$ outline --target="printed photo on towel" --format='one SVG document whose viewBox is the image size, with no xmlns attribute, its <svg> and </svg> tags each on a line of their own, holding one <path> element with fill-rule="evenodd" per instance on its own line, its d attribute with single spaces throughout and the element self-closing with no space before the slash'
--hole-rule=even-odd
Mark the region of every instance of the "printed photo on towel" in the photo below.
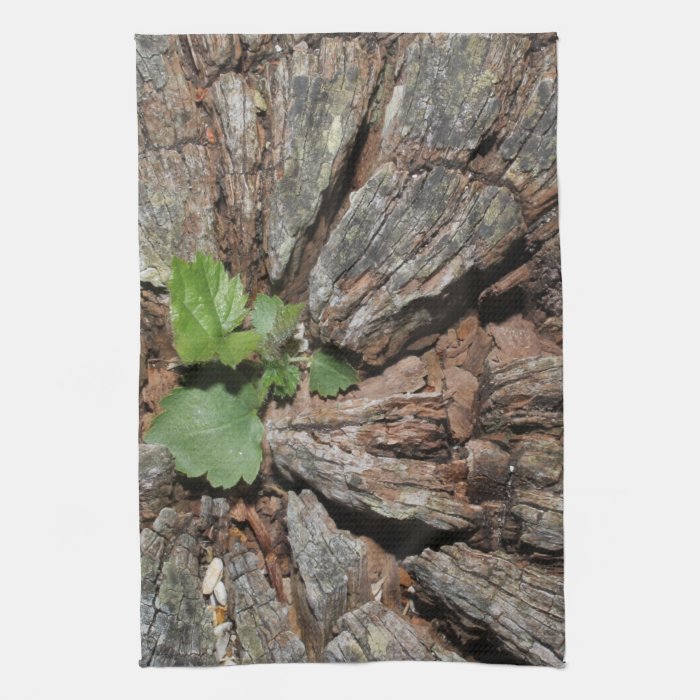
<svg viewBox="0 0 700 700">
<path fill-rule="evenodd" d="M 140 35 L 136 37 L 141 333 L 139 392 L 139 458 L 142 666 L 209 666 L 288 662 L 459 661 L 562 667 L 564 663 L 562 313 L 556 157 L 557 73 L 556 34 L 347 34 L 289 35 Z"/>
</svg>

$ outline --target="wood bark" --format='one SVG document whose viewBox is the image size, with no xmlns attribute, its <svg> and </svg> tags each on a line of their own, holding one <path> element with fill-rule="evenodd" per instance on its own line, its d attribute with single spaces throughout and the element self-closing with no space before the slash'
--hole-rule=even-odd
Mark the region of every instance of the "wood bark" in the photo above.
<svg viewBox="0 0 700 700">
<path fill-rule="evenodd" d="M 446 649 L 427 635 L 418 631 L 404 618 L 377 602 L 372 601 L 345 614 L 337 620 L 336 628 L 339 633 L 329 643 L 324 651 L 323 660 L 330 662 L 361 662 L 391 660 L 440 661 L 464 661 L 458 654 Z"/>
<path fill-rule="evenodd" d="M 164 666 L 183 665 L 187 666 L 210 665 L 215 663 L 214 650 L 215 646 L 214 627 L 201 592 L 199 573 L 200 547 L 197 537 L 197 521 L 191 514 L 178 515 L 172 508 L 164 508 L 157 517 L 152 528 L 144 528 L 141 533 L 141 619 L 142 651 L 141 666 Z"/>
<path fill-rule="evenodd" d="M 234 624 L 239 647 L 239 658 L 243 664 L 272 662 L 285 663 L 306 661 L 306 652 L 304 644 L 291 630 L 287 607 L 278 601 L 274 589 L 265 579 L 256 556 L 241 545 L 237 545 L 225 558 L 224 582 L 228 592 L 229 614 Z"/>
<path fill-rule="evenodd" d="M 379 390 L 378 379 L 369 380 L 369 397 L 365 396 L 366 387 L 363 381 L 353 396 L 332 402 L 310 397 L 304 388 L 289 407 L 269 411 L 266 424 L 267 434 L 277 467 L 289 476 L 301 479 L 328 498 L 349 508 L 399 520 L 418 520 L 437 529 L 475 529 L 483 518 L 482 508 L 468 503 L 455 486 L 467 477 L 463 461 L 451 459 L 445 423 L 447 416 L 442 395 L 436 392 L 408 393 L 391 393 L 380 398 L 372 398 Z M 407 358 L 400 369 L 421 364 L 418 358 Z M 416 386 L 419 374 L 408 375 L 410 386 Z M 420 382 L 424 387 L 427 370 L 423 368 Z M 389 392 L 402 388 L 389 383 Z"/>
<path fill-rule="evenodd" d="M 310 396 L 306 379 L 293 400 L 269 405 L 263 417 L 267 435 L 264 473 L 249 493 L 222 494 L 174 473 L 170 455 L 160 447 L 142 447 L 140 475 L 145 635 L 143 663 L 150 665 L 271 661 L 453 657 L 419 627 L 424 616 L 446 634 L 462 658 L 560 665 L 563 658 L 563 500 L 562 308 L 556 172 L 556 36 L 549 34 L 336 34 L 332 35 L 222 35 L 140 36 L 136 39 L 139 136 L 139 219 L 142 296 L 141 431 L 147 430 L 164 397 L 179 380 L 169 321 L 167 284 L 173 255 L 191 259 L 197 250 L 212 254 L 241 277 L 250 293 L 269 292 L 308 304 L 303 318 L 311 348 L 332 345 L 357 367 L 362 381 L 336 400 Z M 226 605 L 202 593 L 201 583 L 212 557 L 222 559 Z M 173 584 L 174 562 L 183 571 Z"/>
<path fill-rule="evenodd" d="M 422 597 L 427 601 L 444 609 L 444 616 L 450 624 L 461 628 L 468 633 L 486 633 L 495 638 L 502 647 L 524 664 L 561 666 L 564 650 L 564 616 L 563 581 L 559 575 L 507 554 L 487 554 L 473 550 L 463 543 L 444 547 L 438 552 L 429 549 L 419 556 L 409 558 L 403 563 L 414 576 Z"/>
<path fill-rule="evenodd" d="M 293 491 L 289 493 L 287 511 L 288 534 L 294 568 L 291 584 L 302 633 L 311 660 L 319 660 L 334 624 L 347 610 L 351 610 L 370 599 L 370 587 L 367 569 L 367 555 L 365 545 L 347 532 L 337 530 L 336 526 L 312 491 L 303 490 L 298 497 Z"/>
</svg>

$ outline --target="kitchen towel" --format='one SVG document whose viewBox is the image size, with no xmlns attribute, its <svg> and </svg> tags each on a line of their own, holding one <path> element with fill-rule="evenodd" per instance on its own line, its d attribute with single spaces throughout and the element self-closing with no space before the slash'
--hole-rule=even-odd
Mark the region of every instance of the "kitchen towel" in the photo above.
<svg viewBox="0 0 700 700">
<path fill-rule="evenodd" d="M 140 35 L 136 37 L 141 313 L 141 370 L 139 389 L 142 666 L 211 666 L 255 663 L 438 660 L 557 666 L 564 665 L 562 311 L 556 159 L 557 70 L 555 34 Z"/>
</svg>

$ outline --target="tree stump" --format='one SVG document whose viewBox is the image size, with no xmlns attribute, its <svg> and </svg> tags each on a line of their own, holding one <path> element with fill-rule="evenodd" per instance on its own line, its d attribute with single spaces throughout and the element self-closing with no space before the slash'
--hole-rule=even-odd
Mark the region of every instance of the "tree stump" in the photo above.
<svg viewBox="0 0 700 700">
<path fill-rule="evenodd" d="M 167 284 L 173 255 L 192 260 L 198 250 L 219 258 L 253 296 L 262 292 L 307 305 L 302 319 L 311 349 L 329 345 L 356 366 L 361 382 L 334 400 L 310 395 L 306 378 L 293 400 L 272 402 L 265 408 L 265 462 L 253 486 L 224 492 L 177 473 L 167 449 L 140 447 L 143 665 L 194 665 L 316 660 L 466 659 L 560 666 L 563 661 L 563 480 L 562 313 L 556 166 L 556 36 L 552 34 L 350 34 L 137 36 L 136 40 L 139 149 L 139 213 L 142 326 L 140 395 L 141 433 L 147 430 L 164 397 L 182 378 L 170 331 Z"/>
</svg>

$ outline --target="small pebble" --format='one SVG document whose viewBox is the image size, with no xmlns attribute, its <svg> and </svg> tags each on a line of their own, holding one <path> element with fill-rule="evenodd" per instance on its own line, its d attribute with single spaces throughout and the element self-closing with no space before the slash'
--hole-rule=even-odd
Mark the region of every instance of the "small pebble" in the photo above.
<svg viewBox="0 0 700 700">
<path fill-rule="evenodd" d="M 223 623 L 216 626 L 213 631 L 215 636 L 219 637 L 223 635 L 231 630 L 233 625 L 231 621 L 227 621 Z"/>
<path fill-rule="evenodd" d="M 216 599 L 219 605 L 224 606 L 227 604 L 227 594 L 225 586 L 223 581 L 219 581 L 216 585 L 213 592 Z"/>
<path fill-rule="evenodd" d="M 221 662 L 225 658 L 228 645 L 229 641 L 229 634 L 222 634 L 216 641 L 215 650 L 217 661 Z"/>
<path fill-rule="evenodd" d="M 222 578 L 224 565 L 222 560 L 219 558 L 213 558 L 206 571 L 202 584 L 202 591 L 204 595 L 210 595 L 216 586 Z"/>
<path fill-rule="evenodd" d="M 309 341 L 305 337 L 305 324 L 301 321 L 297 326 L 293 337 L 297 340 L 298 346 L 297 351 L 300 353 L 304 353 L 308 351 L 309 345 Z"/>
<path fill-rule="evenodd" d="M 381 591 L 386 577 L 382 577 L 376 582 L 371 585 L 371 589 L 372 595 L 376 598 L 377 594 Z"/>
</svg>

